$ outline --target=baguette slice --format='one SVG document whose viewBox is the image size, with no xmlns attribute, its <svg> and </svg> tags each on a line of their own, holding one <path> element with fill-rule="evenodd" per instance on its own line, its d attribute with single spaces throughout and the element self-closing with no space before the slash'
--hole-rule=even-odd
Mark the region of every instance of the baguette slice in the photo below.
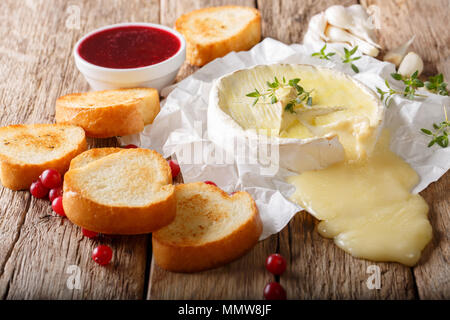
<svg viewBox="0 0 450 320">
<path fill-rule="evenodd" d="M 70 162 L 73 158 L 87 149 L 85 134 L 82 128 L 73 125 L 57 124 L 34 124 L 32 125 L 12 125 L 0 128 L 0 179 L 3 186 L 13 190 L 19 190 L 28 189 L 33 181 L 37 180 L 41 173 L 45 170 L 51 168 L 56 170 L 63 174 L 68 170 Z"/>
<path fill-rule="evenodd" d="M 175 189 L 172 183 L 171 171 L 167 162 L 161 155 L 154 151 L 146 149 L 124 149 L 107 155 L 97 149 L 81 155 L 72 162 L 72 169 L 65 173 L 63 191 L 63 205 L 66 215 L 72 222 L 81 227 L 89 230 L 106 234 L 140 234 L 152 232 L 172 222 L 176 213 L 176 206 Z"/>
<path fill-rule="evenodd" d="M 187 42 L 187 58 L 190 64 L 198 66 L 202 66 L 215 59 L 224 56 L 230 52 L 248 50 L 261 41 L 261 16 L 258 10 L 250 7 L 232 6 L 223 6 L 221 7 L 212 7 L 193 11 L 180 17 L 176 21 L 175 26 L 176 30 L 183 34 Z"/>
<path fill-rule="evenodd" d="M 154 119 L 160 110 L 159 97 L 157 90 L 150 88 L 137 88 L 133 89 L 123 89 L 71 94 L 59 98 L 56 102 L 56 111 L 55 118 L 58 123 L 68 123 L 80 126 L 86 131 L 87 136 L 91 137 L 104 138 L 127 135 L 137 133 L 143 130 L 145 125 L 152 123 Z"/>
<path fill-rule="evenodd" d="M 170 271 L 179 272 L 196 272 L 217 267 L 232 261 L 243 255 L 256 244 L 262 232 L 262 223 L 255 203 L 249 194 L 245 192 L 238 192 L 230 196 L 217 187 L 200 182 L 176 185 L 177 211 L 176 218 L 171 224 L 152 234 L 153 253 L 155 260 L 159 266 Z"/>
</svg>

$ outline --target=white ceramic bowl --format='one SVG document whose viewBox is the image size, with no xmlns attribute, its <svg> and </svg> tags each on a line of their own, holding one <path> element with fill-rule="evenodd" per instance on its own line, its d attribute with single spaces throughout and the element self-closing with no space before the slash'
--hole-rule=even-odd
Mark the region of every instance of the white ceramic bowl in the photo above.
<svg viewBox="0 0 450 320">
<path fill-rule="evenodd" d="M 74 48 L 74 56 L 76 65 L 80 72 L 82 73 L 93 90 L 103 90 L 123 88 L 144 87 L 148 87 L 155 88 L 159 91 L 173 82 L 178 72 L 186 57 L 186 43 L 184 37 L 178 32 L 168 27 L 162 25 L 149 23 L 122 23 L 118 24 L 110 25 L 95 30 L 87 34 L 78 41 Z M 122 26 L 141 26 L 157 28 L 164 30 L 172 34 L 179 39 L 181 45 L 178 51 L 171 57 L 159 63 L 143 67 L 124 69 L 117 69 L 101 67 L 91 63 L 82 58 L 78 52 L 78 48 L 83 41 L 90 36 L 98 32 Z"/>
</svg>

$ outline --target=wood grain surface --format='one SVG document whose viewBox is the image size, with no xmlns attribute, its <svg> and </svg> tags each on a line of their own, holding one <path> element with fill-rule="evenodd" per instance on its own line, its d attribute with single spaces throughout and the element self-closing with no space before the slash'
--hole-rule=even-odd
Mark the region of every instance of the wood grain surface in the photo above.
<svg viewBox="0 0 450 320">
<path fill-rule="evenodd" d="M 288 259 L 288 271 L 279 280 L 286 289 L 290 299 L 450 299 L 449 240 L 449 188 L 450 174 L 446 175 L 422 192 L 430 207 L 430 216 L 433 227 L 433 241 L 428 245 L 418 266 L 410 268 L 394 263 L 375 263 L 354 258 L 336 247 L 331 240 L 322 238 L 315 230 L 317 221 L 306 213 L 299 213 L 281 233 L 262 241 L 246 256 L 222 268 L 190 275 L 170 273 L 159 268 L 151 258 L 151 235 L 128 237 L 102 237 L 96 240 L 90 240 L 82 236 L 79 228 L 53 214 L 48 201 L 33 199 L 28 192 L 14 192 L 2 187 L 0 193 L 0 298 L 6 299 L 261 299 L 263 286 L 274 278 L 264 268 L 265 257 L 274 252 L 281 252 Z M 19 123 L 54 122 L 54 101 L 62 94 L 88 90 L 88 85 L 74 65 L 72 50 L 76 41 L 87 32 L 103 25 L 129 21 L 146 21 L 172 26 L 179 15 L 201 7 L 226 4 L 237 4 L 256 7 L 261 11 L 263 35 L 289 43 L 301 42 L 310 16 L 333 4 L 354 4 L 357 0 L 256 0 L 229 1 L 223 0 L 76 0 L 68 2 L 63 0 L 30 0 L 24 1 L 2 0 L 0 6 L 0 125 Z M 381 29 L 377 32 L 382 45 L 389 50 L 416 34 L 413 49 L 424 58 L 426 75 L 442 71 L 449 79 L 450 63 L 450 39 L 446 21 L 449 12 L 450 0 L 423 1 L 419 0 L 361 0 L 362 5 L 379 7 Z M 114 252 L 113 262 L 108 267 L 98 267 L 90 258 L 91 250 L 100 243 L 110 245 Z M 369 274 L 366 267 L 374 264 L 382 268 L 381 290 L 369 290 L 365 284 Z M 80 273 L 81 288 L 71 288 L 69 283 L 74 271 L 74 265 Z M 97 140 L 91 139 L 90 146 L 117 146 L 116 139 Z M 193 73 L 197 68 L 185 64 L 176 79 L 180 80 Z M 80 18 L 79 23 L 73 19 L 78 13 Z"/>
<path fill-rule="evenodd" d="M 412 35 L 416 36 L 411 50 L 418 53 L 424 60 L 424 75 L 433 75 L 440 72 L 444 73 L 445 79 L 450 79 L 450 33 L 447 22 L 450 11 L 450 1 L 446 0 L 423 1 L 417 0 L 397 0 L 393 1 L 373 0 L 366 0 L 363 5 L 368 6 L 374 5 L 379 7 L 381 29 L 377 31 L 380 42 L 386 49 L 391 49 L 409 40 Z M 421 194 L 430 206 L 429 215 L 433 229 L 433 240 L 425 249 L 419 263 L 413 270 L 419 298 L 426 299 L 450 299 L 450 240 L 449 236 L 450 222 L 450 198 L 449 194 L 450 174 L 448 171 L 439 181 L 432 184 L 425 190 Z"/>
</svg>

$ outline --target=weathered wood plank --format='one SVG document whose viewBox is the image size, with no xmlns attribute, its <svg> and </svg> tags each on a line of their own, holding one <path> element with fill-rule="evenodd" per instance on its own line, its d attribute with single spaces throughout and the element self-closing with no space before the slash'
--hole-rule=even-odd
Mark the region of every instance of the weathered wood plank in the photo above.
<svg viewBox="0 0 450 320">
<path fill-rule="evenodd" d="M 301 212 L 289 223 L 288 228 L 282 231 L 280 235 L 280 244 L 281 254 L 287 258 L 289 266 L 286 273 L 281 276 L 281 283 L 286 289 L 290 298 L 295 299 L 414 299 L 414 283 L 410 269 L 399 264 L 373 262 L 354 258 L 336 246 L 332 240 L 321 237 L 316 230 L 317 220 L 305 212 Z M 376 266 L 380 268 L 381 280 L 381 289 L 369 289 L 366 283 L 368 279 L 374 272 L 368 266 Z"/>
<path fill-rule="evenodd" d="M 374 298 L 385 299 L 389 298 L 394 299 L 414 298 L 414 282 L 409 268 L 396 264 L 375 263 L 353 258 L 340 249 L 336 247 L 332 241 L 321 237 L 315 229 L 316 220 L 306 213 L 299 213 L 296 217 L 280 235 L 280 251 L 289 261 L 289 268 L 286 274 L 281 277 L 280 282 L 286 289 L 289 297 L 293 299 L 370 299 Z M 351 5 L 358 1 L 338 1 L 334 0 L 320 1 L 276 1 L 258 0 L 258 7 L 262 12 L 264 19 L 263 28 L 265 36 L 270 36 L 288 43 L 301 43 L 310 17 L 334 4 Z M 366 272 L 368 265 L 376 265 L 381 268 L 382 276 L 382 286 L 380 290 L 369 290 L 366 285 L 366 281 L 369 276 Z"/>
<path fill-rule="evenodd" d="M 273 236 L 261 242 L 246 255 L 233 263 L 217 269 L 194 274 L 180 274 L 167 272 L 158 267 L 152 259 L 151 275 L 147 299 L 261 299 L 263 289 L 266 283 L 273 279 L 264 267 L 264 262 L 267 256 L 277 250 L 277 236 Z M 184 1 L 162 0 L 161 5 L 162 11 L 161 22 L 170 26 L 174 24 L 175 19 L 182 14 L 202 7 L 229 4 L 236 4 L 254 6 L 254 1 L 223 1 L 219 0 L 211 1 Z M 197 69 L 186 64 L 180 72 L 178 77 L 180 81 Z"/>
<path fill-rule="evenodd" d="M 138 299 L 144 297 L 146 260 L 149 236 L 127 237 L 107 237 L 92 241 L 82 236 L 79 228 L 53 214 L 48 201 L 32 199 L 28 192 L 13 192 L 3 188 L 0 191 L 0 232 L 2 240 L 0 246 L 0 297 L 4 299 Z M 81 74 L 77 71 L 73 61 L 72 50 L 75 43 L 86 32 L 104 25 L 127 21 L 146 21 L 159 22 L 159 1 L 115 0 L 90 1 L 86 0 L 72 4 L 62 0 L 52 2 L 36 0 L 32 1 L 0 1 L 0 36 L 3 40 L 0 45 L 0 125 L 20 123 L 53 122 L 55 101 L 58 96 L 69 92 L 86 91 L 88 87 Z M 101 267 L 92 262 L 90 256 L 93 249 L 99 243 L 109 244 L 114 252 L 113 262 L 107 267 Z M 80 267 L 81 289 L 70 290 L 65 283 L 71 274 L 66 272 L 71 264 Z M 117 144 L 115 139 L 89 141 L 91 146 L 109 146 Z M 81 13 L 78 29 L 76 18 L 77 12 Z"/>
<path fill-rule="evenodd" d="M 449 231 L 450 227 L 450 216 L 449 218 L 450 206 L 449 192 L 450 188 L 450 173 L 448 173 L 438 181 L 432 184 L 425 190 L 421 194 L 430 206 L 430 210 L 429 214 L 433 230 L 433 239 L 430 245 L 424 250 L 422 258 L 419 263 L 414 269 L 414 274 L 420 299 L 450 299 L 450 235 Z"/>
<path fill-rule="evenodd" d="M 373 5 L 378 6 L 380 15 L 380 29 L 378 33 L 381 43 L 385 48 L 390 49 L 408 40 L 413 35 L 417 35 L 411 50 L 417 52 L 423 59 L 425 64 L 424 75 L 433 75 L 439 72 L 443 72 L 447 81 L 450 79 L 450 32 L 448 28 L 448 13 L 450 9 L 450 0 L 425 1 L 415 0 L 406 1 L 402 0 L 392 1 L 370 0 L 363 0 L 366 6 Z M 449 265 L 450 247 L 449 231 L 450 225 L 450 199 L 449 195 L 450 173 L 446 173 L 439 181 L 434 183 L 421 193 L 431 208 L 429 214 L 433 230 L 433 240 L 424 251 L 422 258 L 418 265 L 413 269 L 419 297 L 423 299 L 450 299 L 450 269 Z"/>
</svg>

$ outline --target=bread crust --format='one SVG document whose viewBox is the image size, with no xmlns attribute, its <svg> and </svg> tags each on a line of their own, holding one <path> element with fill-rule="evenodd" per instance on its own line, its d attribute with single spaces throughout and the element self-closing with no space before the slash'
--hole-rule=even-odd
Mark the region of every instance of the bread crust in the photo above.
<svg viewBox="0 0 450 320">
<path fill-rule="evenodd" d="M 191 65 L 202 66 L 215 59 L 224 56 L 230 52 L 235 51 L 243 51 L 251 49 L 255 45 L 261 41 L 261 16 L 259 11 L 254 8 L 238 6 L 224 6 L 222 7 L 213 7 L 196 10 L 183 15 L 176 20 L 175 27 L 176 30 L 183 34 L 186 39 L 187 45 L 187 59 Z M 201 12 L 214 12 L 223 9 L 237 9 L 250 10 L 254 12 L 254 18 L 238 33 L 232 36 L 213 43 L 207 43 L 203 44 L 196 41 L 189 35 L 193 32 L 184 25 L 197 14 Z"/>
<path fill-rule="evenodd" d="M 88 230 L 106 234 L 127 235 L 144 234 L 152 232 L 161 228 L 169 224 L 175 218 L 176 210 L 176 200 L 174 192 L 169 193 L 167 197 L 159 202 L 150 205 L 146 207 L 113 207 L 100 204 L 82 196 L 80 192 L 72 190 L 69 183 L 64 182 L 63 205 L 66 215 L 70 221 L 79 226 Z"/>
<path fill-rule="evenodd" d="M 239 258 L 249 251 L 257 242 L 262 232 L 263 227 L 256 204 L 247 192 L 237 192 L 230 197 L 235 201 L 239 201 L 241 197 L 250 197 L 252 210 L 251 218 L 231 233 L 220 239 L 207 243 L 196 245 L 194 244 L 182 245 L 171 243 L 161 238 L 156 231 L 152 237 L 153 254 L 156 262 L 161 268 L 174 272 L 190 273 L 197 272 L 221 266 Z M 217 189 L 229 202 L 230 196 L 219 188 L 210 186 Z M 176 185 L 176 192 L 181 188 L 191 187 L 188 185 Z"/>
<path fill-rule="evenodd" d="M 85 135 L 76 148 L 63 156 L 63 157 L 42 163 L 36 164 L 23 163 L 4 155 L 0 154 L 0 180 L 3 186 L 12 190 L 22 190 L 29 189 L 32 183 L 37 180 L 44 170 L 51 168 L 57 170 L 62 176 L 68 170 L 72 159 L 86 150 L 87 150 L 87 144 Z M 14 125 L 8 127 L 17 127 L 23 125 Z"/>
<path fill-rule="evenodd" d="M 117 206 L 111 206 L 102 204 L 95 201 L 84 195 L 83 190 L 76 186 L 77 184 L 72 182 L 72 173 L 79 168 L 82 162 L 86 159 L 93 161 L 101 161 L 101 158 L 119 152 L 127 152 L 127 149 L 109 148 L 90 149 L 75 159 L 71 165 L 74 169 L 69 170 L 64 177 L 63 192 L 63 205 L 66 215 L 70 221 L 79 226 L 88 230 L 106 234 L 126 235 L 143 234 L 149 233 L 157 230 L 169 224 L 174 220 L 176 213 L 176 207 L 175 186 L 169 184 L 161 186 L 168 190 L 167 197 L 143 207 Z M 158 155 L 164 176 L 167 177 L 167 181 L 172 181 L 171 170 L 164 158 L 155 151 L 144 149 L 131 149 L 132 152 L 151 152 Z"/>
<path fill-rule="evenodd" d="M 106 138 L 118 136 L 123 136 L 141 132 L 144 128 L 145 122 L 140 111 L 145 103 L 143 98 L 137 98 L 124 104 L 117 104 L 111 101 L 111 106 L 92 108 L 80 106 L 81 107 L 72 107 L 67 105 L 67 102 L 76 99 L 76 97 L 84 95 L 86 93 L 73 93 L 61 97 L 57 99 L 56 104 L 55 118 L 57 123 L 67 123 L 77 125 L 84 129 L 88 137 L 101 138 Z M 119 89 L 100 91 L 97 93 L 102 93 L 110 91 L 115 91 L 136 90 L 134 89 Z M 159 111 L 159 99 L 157 109 L 153 110 L 155 118 Z M 152 90 L 152 94 L 155 89 L 147 88 L 139 88 L 139 90 Z M 157 108 L 153 104 L 152 108 Z"/>
</svg>

